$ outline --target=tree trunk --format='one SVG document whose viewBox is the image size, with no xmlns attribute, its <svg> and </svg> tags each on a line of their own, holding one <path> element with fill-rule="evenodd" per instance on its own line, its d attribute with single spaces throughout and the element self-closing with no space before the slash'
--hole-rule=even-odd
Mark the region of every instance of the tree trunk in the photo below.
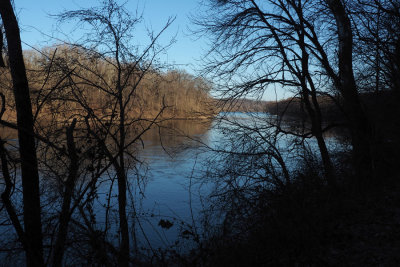
<svg viewBox="0 0 400 267">
<path fill-rule="evenodd" d="M 351 132 L 355 167 L 359 178 L 369 178 L 373 173 L 372 148 L 371 144 L 373 143 L 372 128 L 369 120 L 364 111 L 360 101 L 354 76 L 353 67 L 353 57 L 352 53 L 353 45 L 353 35 L 350 20 L 347 14 L 344 6 L 340 0 L 325 0 L 335 18 L 339 43 L 339 49 L 338 53 L 339 61 L 339 70 L 340 88 L 338 88 L 342 95 L 344 100 L 344 108 L 349 118 L 349 128 Z"/>
<path fill-rule="evenodd" d="M 62 208 L 59 219 L 59 226 L 58 233 L 54 249 L 53 264 L 54 267 L 62 266 L 62 261 L 64 253 L 65 247 L 65 242 L 67 237 L 68 229 L 69 222 L 71 218 L 71 213 L 70 206 L 78 173 L 79 164 L 78 161 L 78 157 L 75 145 L 73 133 L 77 121 L 78 120 L 74 119 L 70 127 L 68 127 L 66 131 L 68 152 L 69 158 L 70 158 L 69 173 L 67 180 L 65 184 L 65 190 L 63 196 L 63 201 Z"/>
<path fill-rule="evenodd" d="M 123 90 L 121 84 L 121 68 L 118 59 L 119 58 L 118 53 L 118 48 L 117 50 L 116 58 L 118 63 L 118 75 L 117 82 L 118 100 L 120 117 L 119 126 L 119 146 L 118 150 L 119 156 L 119 168 L 117 169 L 118 191 L 119 218 L 120 220 L 121 242 L 119 255 L 118 260 L 119 266 L 129 266 L 129 231 L 127 218 L 126 214 L 127 196 L 127 179 L 125 171 L 125 161 L 124 156 L 126 136 L 125 121 L 125 109 L 123 99 Z"/>
<path fill-rule="evenodd" d="M 32 109 L 30 99 L 29 89 L 22 52 L 21 43 L 18 24 L 11 4 L 9 0 L 4 0 L 0 2 L 0 11 L 4 26 L 8 45 L 9 59 L 16 106 L 20 159 L 21 157 L 21 172 L 23 191 L 24 222 L 26 241 L 27 244 L 26 257 L 27 266 L 44 266 L 43 257 L 40 199 L 39 182 L 38 167 L 34 137 Z"/>
<path fill-rule="evenodd" d="M 127 188 L 126 184 L 127 182 L 125 173 L 123 169 L 117 170 L 118 188 L 118 196 L 119 216 L 120 224 L 121 238 L 121 242 L 119 254 L 118 261 L 119 266 L 129 266 L 129 231 L 126 213 L 126 192 Z"/>
</svg>

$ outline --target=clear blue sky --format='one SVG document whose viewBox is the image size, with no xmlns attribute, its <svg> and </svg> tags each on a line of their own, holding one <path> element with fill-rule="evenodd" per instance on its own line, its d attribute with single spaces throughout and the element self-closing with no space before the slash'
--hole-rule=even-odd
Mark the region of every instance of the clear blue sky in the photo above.
<svg viewBox="0 0 400 267">
<path fill-rule="evenodd" d="M 146 27 L 151 28 L 156 32 L 162 29 L 169 17 L 176 17 L 174 22 L 160 39 L 161 43 L 168 43 L 172 36 L 176 36 L 176 43 L 168 49 L 168 54 L 163 56 L 162 60 L 168 61 L 171 64 L 178 64 L 178 68 L 186 69 L 189 73 L 194 73 L 195 66 L 202 53 L 206 48 L 204 40 L 196 40 L 194 36 L 191 36 L 188 29 L 190 22 L 188 18 L 189 14 L 195 14 L 199 7 L 198 1 L 194 0 L 130 0 L 126 5 L 128 9 L 134 13 L 137 10 L 142 11 Z M 49 41 L 49 37 L 44 36 L 41 32 L 48 35 L 53 35 L 59 38 L 64 38 L 56 32 L 56 20 L 49 15 L 54 15 L 66 10 L 71 10 L 89 7 L 98 5 L 98 1 L 91 0 L 73 1 L 66 0 L 62 1 L 52 0 L 15 0 L 15 6 L 21 29 L 21 38 L 23 42 L 35 47 L 40 47 L 53 44 L 55 41 Z M 143 30 L 143 34 L 138 34 L 138 38 L 137 42 L 148 43 L 148 38 Z M 68 25 L 63 25 L 65 33 L 68 33 Z M 23 48 L 29 48 L 25 44 Z"/>
</svg>

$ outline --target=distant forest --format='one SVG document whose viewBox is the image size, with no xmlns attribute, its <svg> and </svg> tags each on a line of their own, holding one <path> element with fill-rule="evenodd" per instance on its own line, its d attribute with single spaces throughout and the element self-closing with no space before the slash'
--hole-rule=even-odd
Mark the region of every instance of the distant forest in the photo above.
<svg viewBox="0 0 400 267">
<path fill-rule="evenodd" d="M 56 117 L 61 121 L 76 114 L 83 115 L 83 106 L 78 99 L 84 100 L 86 106 L 90 107 L 98 116 L 105 116 L 110 113 L 113 107 L 110 101 L 110 95 L 105 91 L 105 87 L 112 83 L 116 76 L 116 70 L 112 66 L 112 59 L 104 59 L 82 48 L 63 45 L 44 49 L 24 51 L 24 57 L 31 93 L 33 108 L 38 114 L 40 119 L 47 120 L 49 115 Z M 131 96 L 132 100 L 127 107 L 127 116 L 139 118 L 153 118 L 163 107 L 165 108 L 161 116 L 165 118 L 183 119 L 192 118 L 205 118 L 213 114 L 215 103 L 210 95 L 212 85 L 205 79 L 201 77 L 196 77 L 183 70 L 160 70 L 151 66 L 143 70 L 139 64 L 134 69 L 135 74 L 130 79 L 129 83 L 138 85 Z M 14 107 L 12 83 L 10 73 L 2 78 L 0 90 L 6 97 L 8 108 L 3 118 L 11 119 L 16 122 L 16 115 Z M 79 93 L 71 89 L 79 87 Z M 134 61 L 126 64 L 136 65 Z M 72 69 L 73 73 L 67 74 Z"/>
</svg>

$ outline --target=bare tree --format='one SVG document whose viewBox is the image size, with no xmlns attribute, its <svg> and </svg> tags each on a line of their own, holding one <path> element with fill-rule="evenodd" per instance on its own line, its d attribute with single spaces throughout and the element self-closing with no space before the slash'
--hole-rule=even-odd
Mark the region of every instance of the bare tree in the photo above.
<svg viewBox="0 0 400 267">
<path fill-rule="evenodd" d="M 398 80 L 399 66 L 399 38 L 398 33 L 400 25 L 400 13 L 399 9 L 400 5 L 400 1 L 390 1 L 382 0 L 366 1 L 360 0 L 351 4 L 351 20 L 353 20 L 355 40 L 355 53 L 362 61 L 363 65 L 355 63 L 359 68 L 357 75 L 365 80 L 360 82 L 366 92 L 376 91 L 398 90 L 400 84 Z"/>
<path fill-rule="evenodd" d="M 43 255 L 42 231 L 38 166 L 35 143 L 33 125 L 33 116 L 28 82 L 23 58 L 18 24 L 10 1 L 2 1 L 0 5 L 0 11 L 6 35 L 11 73 L 13 84 L 17 116 L 17 124 L 20 156 L 21 160 L 21 174 L 23 191 L 24 215 L 24 232 L 21 231 L 20 226 L 16 225 L 15 217 L 13 221 L 20 239 L 23 242 L 27 260 L 26 259 L 27 266 L 44 266 Z M 5 172 L 6 177 L 8 172 Z"/>
<path fill-rule="evenodd" d="M 301 136 L 305 138 L 314 137 L 316 138 L 327 178 L 330 184 L 335 185 L 335 177 L 329 153 L 322 133 L 331 126 L 324 127 L 320 106 L 317 98 L 328 90 L 327 85 L 329 78 L 321 79 L 318 67 L 319 62 L 328 60 L 327 56 L 315 29 L 315 25 L 320 21 L 314 14 L 318 7 L 308 1 L 269 1 L 261 3 L 254 1 L 212 1 L 215 12 L 212 17 L 197 21 L 205 31 L 215 35 L 213 51 L 217 51 L 214 55 L 221 55 L 221 59 L 211 57 L 210 63 L 207 68 L 211 72 L 222 78 L 223 97 L 235 98 L 254 93 L 261 95 L 267 90 L 271 90 L 275 86 L 294 92 L 299 97 L 311 123 L 310 129 Z M 229 82 L 227 87 L 225 81 Z"/>
<path fill-rule="evenodd" d="M 210 52 L 207 70 L 221 80 L 222 96 L 235 98 L 250 94 L 262 95 L 266 91 L 277 87 L 291 92 L 300 99 L 311 125 L 308 131 L 303 137 L 316 137 L 326 176 L 330 184 L 335 184 L 335 177 L 330 156 L 322 134 L 336 125 L 326 125 L 319 102 L 320 96 L 328 96 L 334 100 L 344 112 L 347 127 L 351 134 L 351 141 L 353 146 L 354 166 L 361 177 L 372 177 L 375 143 L 374 126 L 368 117 L 359 96 L 359 86 L 354 78 L 353 39 L 355 35 L 351 21 L 351 7 L 346 1 L 309 1 L 305 0 L 253 1 L 209 1 L 212 13 L 196 21 L 204 33 L 213 36 L 213 46 Z"/>
<path fill-rule="evenodd" d="M 130 241 L 133 234 L 135 244 L 135 233 L 129 234 L 129 220 L 127 214 L 128 172 L 130 168 L 131 161 L 137 161 L 132 149 L 135 144 L 141 140 L 141 136 L 155 124 L 166 107 L 162 107 L 154 118 L 143 118 L 141 113 L 137 106 L 136 97 L 146 73 L 150 72 L 154 68 L 153 61 L 162 49 L 157 47 L 156 42 L 159 37 L 174 20 L 170 19 L 159 33 L 150 36 L 150 43 L 142 50 L 132 45 L 133 30 L 140 21 L 141 17 L 131 17 L 123 5 L 119 5 L 114 0 L 103 1 L 101 7 L 66 12 L 59 17 L 61 21 L 71 20 L 75 19 L 82 23 L 88 24 L 91 30 L 89 38 L 78 44 L 72 44 L 82 56 L 77 60 L 70 62 L 66 61 L 63 67 L 65 72 L 73 70 L 70 81 L 73 86 L 73 94 L 77 102 L 86 113 L 85 122 L 88 133 L 97 143 L 108 160 L 113 167 L 117 178 L 119 226 L 120 232 L 120 246 L 118 254 L 118 265 L 128 267 L 130 259 Z M 96 90 L 106 98 L 105 103 L 100 114 L 96 112 L 96 108 L 91 105 L 81 92 L 84 87 L 90 90 Z M 107 74 L 100 68 L 99 61 L 107 62 Z M 133 224 L 136 216 L 133 212 Z"/>
<path fill-rule="evenodd" d="M 343 97 L 345 111 L 349 118 L 349 128 L 351 132 L 355 163 L 355 166 L 361 178 L 368 178 L 371 174 L 373 163 L 372 146 L 374 139 L 372 126 L 359 99 L 358 88 L 354 77 L 353 64 L 353 40 L 354 36 L 349 15 L 343 2 L 339 0 L 327 0 L 326 3 L 335 19 L 337 31 L 336 31 L 338 42 L 338 74 L 331 75 L 336 81 L 336 87 Z"/>
</svg>

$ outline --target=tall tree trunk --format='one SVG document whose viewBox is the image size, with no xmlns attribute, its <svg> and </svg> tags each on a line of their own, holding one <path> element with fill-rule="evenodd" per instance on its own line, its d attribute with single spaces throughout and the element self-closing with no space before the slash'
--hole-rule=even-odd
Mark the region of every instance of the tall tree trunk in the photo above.
<svg viewBox="0 0 400 267">
<path fill-rule="evenodd" d="M 117 49 L 116 57 L 118 64 L 118 75 L 117 82 L 118 100 L 120 117 L 119 126 L 119 145 L 118 149 L 119 157 L 119 169 L 117 169 L 118 189 L 119 218 L 120 221 L 121 243 L 119 255 L 118 260 L 119 266 L 129 266 L 129 231 L 127 218 L 126 214 L 127 196 L 127 179 L 125 169 L 125 160 L 124 156 L 126 136 L 125 121 L 125 108 L 123 100 L 123 90 L 121 84 L 121 67 L 118 60 L 119 56 L 118 54 L 119 50 Z"/>
<path fill-rule="evenodd" d="M 24 222 L 27 250 L 26 248 L 26 258 L 27 266 L 44 266 L 43 257 L 42 234 L 39 182 L 38 167 L 34 136 L 32 109 L 30 99 L 29 89 L 22 52 L 21 43 L 18 24 L 11 4 L 9 0 L 2 0 L 0 3 L 0 11 L 6 33 L 11 73 L 13 84 L 16 107 L 20 158 L 21 158 L 21 173 L 23 190 Z"/>
<path fill-rule="evenodd" d="M 64 253 L 65 247 L 65 243 L 67 236 L 68 231 L 68 227 L 71 217 L 71 213 L 70 206 L 78 173 L 79 164 L 73 133 L 77 121 L 78 120 L 74 119 L 70 127 L 67 128 L 66 132 L 67 140 L 68 154 L 70 159 L 69 170 L 69 174 L 65 184 L 65 190 L 63 195 L 63 199 L 62 208 L 59 219 L 59 228 L 57 237 L 54 249 L 53 264 L 54 267 L 62 266 L 62 261 Z"/>
<path fill-rule="evenodd" d="M 117 170 L 118 188 L 118 196 L 119 216 L 120 224 L 121 238 L 121 242 L 119 254 L 118 261 L 119 266 L 129 266 L 129 231 L 126 213 L 126 192 L 127 188 L 126 183 L 127 185 L 126 176 L 124 170 L 120 167 L 121 169 Z"/>
<path fill-rule="evenodd" d="M 353 45 L 353 35 L 350 20 L 343 4 L 340 0 L 325 0 L 335 18 L 339 43 L 339 48 L 338 52 L 339 60 L 339 70 L 340 88 L 338 88 L 342 95 L 344 100 L 344 108 L 349 118 L 353 149 L 354 158 L 354 162 L 359 178 L 367 178 L 373 176 L 373 167 L 372 148 L 371 144 L 373 144 L 372 127 L 360 101 L 354 76 L 353 67 L 353 57 L 352 53 Z"/>
</svg>

